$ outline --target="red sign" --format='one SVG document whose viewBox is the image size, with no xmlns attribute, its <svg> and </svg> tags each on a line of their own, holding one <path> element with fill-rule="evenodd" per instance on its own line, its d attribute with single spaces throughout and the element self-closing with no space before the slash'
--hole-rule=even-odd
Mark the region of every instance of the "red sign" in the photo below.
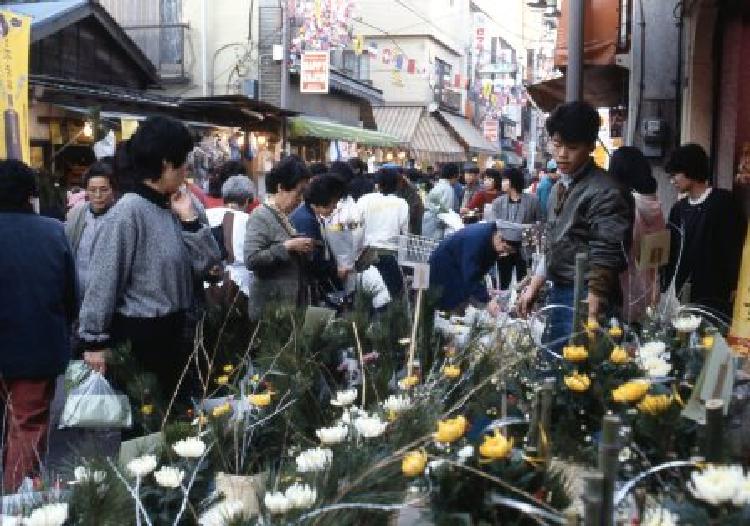
<svg viewBox="0 0 750 526">
<path fill-rule="evenodd" d="M 499 140 L 499 124 L 497 120 L 492 119 L 484 120 L 483 127 L 483 132 L 484 136 L 489 142 L 493 143 L 497 143 Z"/>
<path fill-rule="evenodd" d="M 303 53 L 300 68 L 300 93 L 309 93 L 328 94 L 329 88 L 330 53 L 327 51 L 309 51 Z"/>
</svg>

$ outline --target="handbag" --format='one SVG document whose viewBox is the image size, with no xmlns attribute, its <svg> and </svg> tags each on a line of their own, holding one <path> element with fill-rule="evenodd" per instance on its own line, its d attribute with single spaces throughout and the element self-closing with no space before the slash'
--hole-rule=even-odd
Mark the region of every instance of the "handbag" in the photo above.
<svg viewBox="0 0 750 526">
<path fill-rule="evenodd" d="M 206 291 L 206 297 L 209 304 L 225 307 L 230 307 L 235 301 L 240 290 L 237 284 L 231 278 L 231 276 L 225 265 L 221 282 L 211 284 Z M 233 246 L 234 216 L 233 212 L 226 212 L 223 217 L 222 222 L 222 229 L 223 245 L 226 255 L 226 264 L 231 265 L 236 261 Z"/>
</svg>

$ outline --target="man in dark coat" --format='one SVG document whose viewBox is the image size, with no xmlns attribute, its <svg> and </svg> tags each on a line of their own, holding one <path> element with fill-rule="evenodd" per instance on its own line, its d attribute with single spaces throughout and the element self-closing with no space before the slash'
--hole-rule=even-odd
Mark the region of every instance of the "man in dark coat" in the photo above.
<svg viewBox="0 0 750 526">
<path fill-rule="evenodd" d="M 732 299 L 737 286 L 747 222 L 739 204 L 728 190 L 714 188 L 709 185 L 709 167 L 708 158 L 702 147 L 696 144 L 686 144 L 675 150 L 666 166 L 666 171 L 670 174 L 672 183 L 684 197 L 674 204 L 670 212 L 668 223 L 671 233 L 670 260 L 665 273 L 664 286 L 665 290 L 674 279 L 676 291 L 684 301 L 707 307 L 727 318 L 731 317 Z"/>
<path fill-rule="evenodd" d="M 442 310 L 457 310 L 469 304 L 486 305 L 491 301 L 485 282 L 485 277 L 501 255 L 507 255 L 516 251 L 521 244 L 512 238 L 520 238 L 520 233 L 498 228 L 496 222 L 471 224 L 443 240 L 433 252 L 430 258 L 430 288 L 438 290 L 441 296 L 437 307 Z"/>
<path fill-rule="evenodd" d="M 74 260 L 62 225 L 59 221 L 35 215 L 30 201 L 36 190 L 36 176 L 30 168 L 19 160 L 0 161 L 0 349 L 0 395 L 7 408 L 6 426 L 7 430 L 3 462 L 5 491 L 11 493 L 17 490 L 26 476 L 33 476 L 46 447 L 50 403 L 54 390 L 55 378 L 64 371 L 70 358 L 70 327 L 77 314 L 78 295 Z"/>
</svg>

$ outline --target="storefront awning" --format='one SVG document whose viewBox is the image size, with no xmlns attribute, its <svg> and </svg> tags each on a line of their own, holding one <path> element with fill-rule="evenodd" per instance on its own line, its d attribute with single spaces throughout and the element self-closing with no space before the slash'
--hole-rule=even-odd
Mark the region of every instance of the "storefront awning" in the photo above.
<svg viewBox="0 0 750 526">
<path fill-rule="evenodd" d="M 433 114 L 425 112 L 421 117 L 416 127 L 410 146 L 410 150 L 414 152 L 415 156 L 431 162 L 458 162 L 465 161 L 467 157 L 465 149 L 452 137 L 450 133 L 438 120 Z"/>
<path fill-rule="evenodd" d="M 289 119 L 291 135 L 294 138 L 312 137 L 321 139 L 340 140 L 371 146 L 395 147 L 399 142 L 396 137 L 385 133 L 341 124 L 330 121 L 303 116 L 299 116 Z"/>
<path fill-rule="evenodd" d="M 382 107 L 372 107 L 373 114 L 379 131 L 392 135 L 398 138 L 402 144 L 407 145 L 411 142 L 413 138 L 421 117 L 425 110 L 423 106 L 384 106 Z"/>
<path fill-rule="evenodd" d="M 439 114 L 442 119 L 453 131 L 465 145 L 468 150 L 473 153 L 477 153 L 494 154 L 499 153 L 499 147 L 487 141 L 478 129 L 474 127 L 472 123 L 463 117 L 457 116 L 440 110 Z"/>
<path fill-rule="evenodd" d="M 589 66 L 584 69 L 583 94 L 584 100 L 595 107 L 613 107 L 627 104 L 628 73 L 626 69 L 616 66 Z M 550 112 L 558 105 L 565 101 L 566 81 L 565 76 L 527 86 L 527 91 L 536 105 L 545 112 Z"/>
</svg>

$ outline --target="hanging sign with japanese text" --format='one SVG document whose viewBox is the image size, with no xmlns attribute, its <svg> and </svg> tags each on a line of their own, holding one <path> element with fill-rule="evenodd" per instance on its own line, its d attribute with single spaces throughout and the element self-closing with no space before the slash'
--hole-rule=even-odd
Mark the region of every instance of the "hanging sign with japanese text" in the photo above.
<svg viewBox="0 0 750 526">
<path fill-rule="evenodd" d="M 329 51 L 307 51 L 302 54 L 300 70 L 300 92 L 311 94 L 327 94 L 329 91 L 330 55 Z"/>
</svg>

